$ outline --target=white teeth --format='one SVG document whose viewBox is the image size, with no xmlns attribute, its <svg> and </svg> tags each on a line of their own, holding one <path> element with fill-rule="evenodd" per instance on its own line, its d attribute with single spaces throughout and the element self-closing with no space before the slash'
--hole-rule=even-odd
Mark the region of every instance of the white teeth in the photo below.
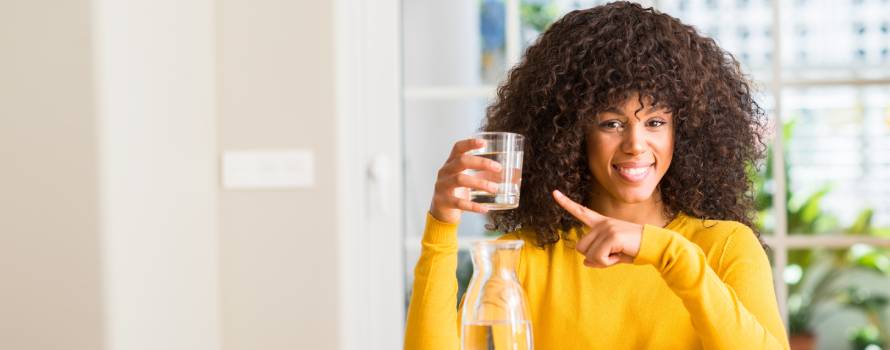
<svg viewBox="0 0 890 350">
<path fill-rule="evenodd" d="M 644 173 L 647 171 L 649 167 L 632 168 L 628 168 L 618 167 L 619 172 L 623 174 L 632 175 L 639 175 Z"/>
</svg>

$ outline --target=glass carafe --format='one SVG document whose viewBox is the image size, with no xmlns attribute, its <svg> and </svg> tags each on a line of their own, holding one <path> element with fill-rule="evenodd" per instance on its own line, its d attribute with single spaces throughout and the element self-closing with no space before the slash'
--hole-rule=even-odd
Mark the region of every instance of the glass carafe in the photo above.
<svg viewBox="0 0 890 350">
<path fill-rule="evenodd" d="M 461 350 L 533 350 L 532 328 L 527 300 L 516 275 L 516 269 L 523 241 L 519 240 L 499 240 L 497 241 L 481 241 L 473 244 L 471 253 L 474 271 L 462 305 Z"/>
</svg>

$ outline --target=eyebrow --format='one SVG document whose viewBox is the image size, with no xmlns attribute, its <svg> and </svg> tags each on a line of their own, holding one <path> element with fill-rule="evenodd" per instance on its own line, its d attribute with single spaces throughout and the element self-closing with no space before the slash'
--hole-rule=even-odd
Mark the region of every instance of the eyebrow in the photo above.
<svg viewBox="0 0 890 350">
<path fill-rule="evenodd" d="M 608 107 L 602 112 L 606 113 L 612 113 L 627 117 L 621 110 L 616 107 L 612 106 L 613 107 Z M 655 106 L 650 106 L 649 108 L 642 111 L 644 113 L 651 113 L 661 109 L 666 109 L 665 107 Z M 670 113 L 669 110 L 668 113 Z"/>
</svg>

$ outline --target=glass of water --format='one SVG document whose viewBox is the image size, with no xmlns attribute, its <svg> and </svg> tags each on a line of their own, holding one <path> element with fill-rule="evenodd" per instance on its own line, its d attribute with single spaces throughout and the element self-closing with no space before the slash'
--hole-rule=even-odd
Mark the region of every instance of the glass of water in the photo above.
<svg viewBox="0 0 890 350">
<path fill-rule="evenodd" d="M 484 132 L 475 134 L 474 138 L 485 140 L 485 147 L 470 151 L 471 155 L 487 158 L 498 162 L 502 167 L 501 172 L 487 171 L 489 170 L 480 171 L 470 170 L 472 175 L 481 177 L 497 184 L 498 189 L 495 193 L 473 189 L 470 194 L 470 199 L 474 202 L 479 203 L 491 210 L 501 210 L 518 208 L 520 196 L 520 187 L 523 158 L 523 145 L 524 137 L 520 134 L 505 132 Z"/>
</svg>

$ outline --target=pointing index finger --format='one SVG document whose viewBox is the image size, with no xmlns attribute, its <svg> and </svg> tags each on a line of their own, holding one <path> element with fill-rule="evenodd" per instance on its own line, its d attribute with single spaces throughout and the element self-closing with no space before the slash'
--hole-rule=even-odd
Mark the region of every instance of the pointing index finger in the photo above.
<svg viewBox="0 0 890 350">
<path fill-rule="evenodd" d="M 589 227 L 592 227 L 600 221 L 601 215 L 572 200 L 563 194 L 558 190 L 553 190 L 553 196 L 558 204 L 583 223 Z"/>
</svg>

